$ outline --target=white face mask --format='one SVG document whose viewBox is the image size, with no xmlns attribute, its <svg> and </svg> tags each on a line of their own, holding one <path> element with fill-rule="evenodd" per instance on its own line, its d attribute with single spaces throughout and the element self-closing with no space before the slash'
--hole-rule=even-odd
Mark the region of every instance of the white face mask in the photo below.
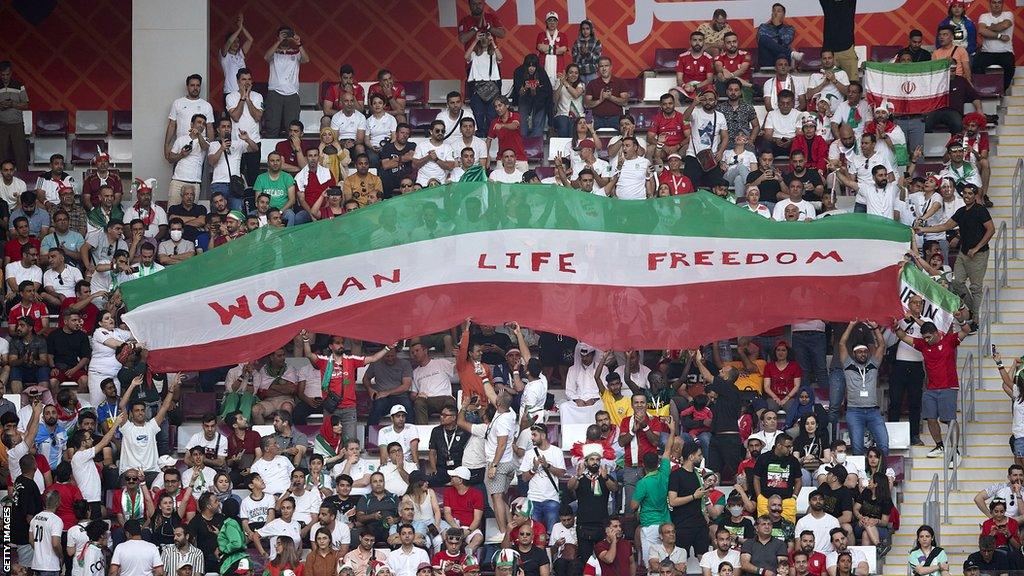
<svg viewBox="0 0 1024 576">
<path fill-rule="evenodd" d="M 847 457 L 846 453 L 841 452 L 837 452 L 835 456 L 836 460 L 836 462 L 840 464 L 844 464 L 846 462 L 847 458 Z"/>
<path fill-rule="evenodd" d="M 183 236 L 183 230 L 171 230 L 169 234 L 172 241 L 177 242 L 181 240 Z"/>
<path fill-rule="evenodd" d="M 739 506 L 733 506 L 735 507 L 730 507 L 729 510 L 730 514 L 735 517 L 741 516 L 743 511 L 743 508 Z"/>
</svg>

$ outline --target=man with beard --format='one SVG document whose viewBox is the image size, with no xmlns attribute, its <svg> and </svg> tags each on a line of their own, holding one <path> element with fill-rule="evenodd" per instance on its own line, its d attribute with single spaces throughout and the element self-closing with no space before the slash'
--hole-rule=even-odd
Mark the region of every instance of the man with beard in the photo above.
<svg viewBox="0 0 1024 576">
<path fill-rule="evenodd" d="M 94 172 L 85 178 L 82 190 L 82 201 L 87 211 L 99 203 L 99 189 L 103 186 L 109 186 L 114 190 L 115 202 L 120 202 L 123 194 L 122 182 L 118 173 L 110 171 L 110 155 L 104 152 L 100 152 L 94 158 L 92 162 L 95 168 Z"/>
<path fill-rule="evenodd" d="M 984 131 L 987 127 L 987 120 L 984 114 L 974 112 L 964 116 L 964 132 L 952 135 L 947 145 L 958 143 L 963 147 L 966 161 L 975 167 L 981 178 L 981 193 L 982 203 L 987 207 L 993 206 L 986 194 L 990 179 L 991 171 L 989 159 L 990 146 L 988 134 Z"/>
<path fill-rule="evenodd" d="M 597 388 L 594 378 L 597 368 L 595 360 L 596 350 L 588 345 L 580 343 L 576 346 L 574 364 L 569 367 L 566 378 L 566 401 L 559 406 L 562 424 L 579 424 L 593 422 L 597 411 L 601 409 L 600 398 L 600 392 Z"/>
<path fill-rule="evenodd" d="M 821 70 L 812 74 L 808 80 L 809 86 L 806 96 L 808 102 L 822 97 L 829 103 L 830 111 L 834 113 L 838 103 L 844 99 L 849 89 L 850 80 L 846 72 L 835 65 L 835 56 L 832 50 L 821 50 Z"/>
<path fill-rule="evenodd" d="M 729 31 L 723 35 L 724 50 L 715 58 L 714 64 L 716 83 L 716 89 L 719 93 L 723 93 L 730 80 L 735 79 L 739 82 L 741 91 L 746 90 L 752 90 L 751 78 L 752 74 L 752 64 L 750 55 L 747 51 L 738 49 L 738 37 L 735 32 Z"/>
<path fill-rule="evenodd" d="M 815 550 L 815 535 L 813 531 L 809 530 L 804 530 L 799 533 L 799 538 L 796 545 L 796 550 L 790 553 L 790 561 L 795 567 L 799 567 L 799 555 L 805 556 L 804 567 L 807 569 L 802 573 L 798 572 L 797 576 L 805 576 L 809 574 L 812 576 L 821 576 L 826 570 L 826 556 L 821 552 Z"/>
<path fill-rule="evenodd" d="M 703 356 L 699 350 L 694 350 L 696 363 L 701 376 L 705 382 L 712 382 L 705 388 L 713 411 L 712 426 L 712 434 L 706 466 L 711 469 L 721 471 L 723 484 L 732 481 L 743 454 L 743 447 L 740 440 L 738 422 L 742 406 L 741 398 L 735 383 L 739 376 L 738 370 L 734 367 L 723 367 L 717 375 L 712 375 L 705 364 Z"/>
<path fill-rule="evenodd" d="M 675 100 L 671 94 L 663 94 L 659 100 L 660 105 L 658 113 L 652 118 L 648 131 L 648 141 L 655 140 L 654 150 L 648 149 L 648 157 L 654 157 L 662 164 L 670 155 L 678 153 L 684 141 L 686 126 L 684 116 L 675 110 Z"/>
<path fill-rule="evenodd" d="M 608 467 L 602 464 L 604 447 L 596 442 L 583 445 L 584 460 L 577 466 L 576 475 L 568 479 L 567 489 L 575 493 L 578 500 L 578 507 L 576 523 L 580 559 L 589 559 L 594 552 L 594 546 L 605 538 L 604 529 L 608 522 L 608 507 L 610 493 L 618 491 L 618 484 L 609 473 Z"/>
<path fill-rule="evenodd" d="M 701 554 L 709 548 L 708 526 L 704 510 L 709 503 L 707 499 L 708 490 L 704 486 L 702 479 L 695 466 L 703 457 L 699 443 L 690 442 L 683 445 L 681 466 L 670 474 L 668 486 L 668 503 L 671 509 L 671 519 L 676 528 L 676 545 L 689 553 L 692 547 L 692 554 Z"/>
<path fill-rule="evenodd" d="M 735 147 L 736 137 L 740 135 L 746 135 L 749 143 L 755 142 L 760 132 L 760 124 L 757 113 L 751 104 L 742 98 L 743 92 L 743 85 L 739 79 L 731 78 L 725 82 L 725 89 L 726 101 L 718 104 L 718 111 L 725 116 L 729 136 L 728 147 Z"/>
<path fill-rule="evenodd" d="M 682 113 L 682 120 L 690 122 L 690 140 L 685 163 L 684 172 L 690 180 L 698 186 L 709 186 L 722 177 L 721 164 L 729 139 L 728 126 L 724 114 L 717 111 L 717 94 L 712 86 L 708 85 L 701 90 L 699 99 L 701 107 L 695 110 L 696 101 L 692 102 Z M 703 165 L 698 157 L 709 152 L 713 156 L 714 166 Z"/>
<path fill-rule="evenodd" d="M 690 50 L 678 55 L 676 65 L 676 78 L 677 86 L 671 91 L 678 99 L 680 104 L 686 102 L 691 102 L 697 99 L 705 87 L 713 87 L 714 63 L 712 57 L 704 51 L 705 35 L 699 31 L 695 31 L 690 34 Z"/>
<path fill-rule="evenodd" d="M 804 548 L 803 539 L 804 532 L 812 532 L 814 541 L 814 550 L 819 553 L 826 554 L 834 551 L 830 534 L 833 529 L 840 528 L 839 521 L 824 510 L 825 498 L 819 491 L 815 490 L 810 494 L 808 511 L 796 524 L 796 532 L 800 533 L 802 541 L 801 547 Z"/>
<path fill-rule="evenodd" d="M 798 180 L 801 184 L 803 190 L 802 199 L 811 202 L 820 202 L 825 190 L 821 176 L 817 170 L 808 170 L 807 166 L 808 160 L 806 155 L 803 151 L 795 150 L 790 153 L 790 163 L 792 167 L 792 171 L 784 175 L 783 179 L 787 184 L 794 180 Z"/>
</svg>

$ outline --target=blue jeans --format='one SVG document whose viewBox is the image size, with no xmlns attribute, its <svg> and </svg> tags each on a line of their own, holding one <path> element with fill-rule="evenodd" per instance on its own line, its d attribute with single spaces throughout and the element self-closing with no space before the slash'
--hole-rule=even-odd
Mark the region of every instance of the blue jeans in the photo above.
<svg viewBox="0 0 1024 576">
<path fill-rule="evenodd" d="M 792 336 L 793 353 L 796 361 L 800 366 L 803 373 L 802 386 L 811 390 L 811 375 L 818 387 L 825 387 L 828 380 L 826 365 L 826 337 L 824 332 L 816 331 L 793 331 Z"/>
<path fill-rule="evenodd" d="M 521 133 L 523 137 L 543 137 L 546 128 L 547 118 L 547 113 L 543 108 L 537 110 L 533 110 L 531 114 L 523 115 L 521 122 Z"/>
<path fill-rule="evenodd" d="M 571 137 L 572 134 L 573 122 L 569 116 L 561 115 L 553 117 L 551 121 L 557 137 L 566 138 Z"/>
<path fill-rule="evenodd" d="M 303 209 L 299 208 L 297 212 L 292 212 L 293 208 L 288 211 L 293 213 L 288 218 L 288 226 L 294 226 L 307 223 L 312 221 L 310 214 Z"/>
<path fill-rule="evenodd" d="M 828 377 L 829 387 L 829 420 L 832 432 L 832 437 L 836 438 L 838 434 L 838 428 L 839 418 L 846 391 L 845 377 L 842 368 L 837 367 L 833 367 L 829 369 Z"/>
<path fill-rule="evenodd" d="M 415 413 L 413 404 L 411 398 L 407 392 L 402 394 L 392 395 L 373 400 L 369 416 L 367 422 L 369 426 L 377 425 L 382 417 L 390 412 L 391 408 L 397 405 L 405 406 L 407 418 Z"/>
<path fill-rule="evenodd" d="M 684 433 L 682 436 L 690 438 L 692 440 L 700 443 L 704 457 L 707 458 L 709 453 L 709 447 L 712 434 L 709 432 L 703 432 L 695 436 Z"/>
<path fill-rule="evenodd" d="M 791 46 L 781 44 L 773 39 L 769 38 L 765 38 L 758 35 L 757 39 L 758 59 L 758 66 L 772 68 L 777 57 L 784 56 L 790 63 L 792 50 Z"/>
<path fill-rule="evenodd" d="M 594 129 L 608 128 L 617 129 L 619 128 L 619 116 L 601 116 L 593 115 L 594 123 Z"/>
<path fill-rule="evenodd" d="M 550 535 L 553 526 L 559 521 L 559 516 L 560 502 L 556 500 L 544 500 L 546 501 L 533 502 L 532 518 L 537 521 L 542 522 Z M 543 474 L 543 471 L 538 471 L 538 474 Z M 544 481 L 548 481 L 545 477 Z"/>
<path fill-rule="evenodd" d="M 486 138 L 487 134 L 492 123 L 497 116 L 493 103 L 482 100 L 470 89 L 471 95 L 469 101 L 470 107 L 476 122 L 476 135 L 481 138 Z"/>
<path fill-rule="evenodd" d="M 846 418 L 851 438 L 852 454 L 857 455 L 865 455 L 864 438 L 865 429 L 870 431 L 877 447 L 881 450 L 884 455 L 888 455 L 888 436 L 885 421 L 878 407 L 858 408 L 847 408 Z"/>
<path fill-rule="evenodd" d="M 296 205 L 282 212 L 282 219 L 286 224 L 286 226 L 292 226 L 298 224 L 297 220 L 298 218 L 298 213 L 295 212 Z M 307 215 L 300 207 L 298 212 Z"/>
</svg>

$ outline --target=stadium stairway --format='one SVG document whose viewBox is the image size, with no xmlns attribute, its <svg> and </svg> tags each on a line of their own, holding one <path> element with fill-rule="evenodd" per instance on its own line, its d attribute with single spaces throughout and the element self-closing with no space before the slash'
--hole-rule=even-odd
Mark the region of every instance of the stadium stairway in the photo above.
<svg viewBox="0 0 1024 576">
<path fill-rule="evenodd" d="M 1008 446 L 1011 422 L 1009 401 L 1001 389 L 1001 381 L 993 363 L 985 332 L 981 330 L 964 342 L 959 351 L 959 359 L 962 375 L 971 354 L 975 371 L 980 360 L 980 377 L 974 396 L 974 419 L 965 423 L 966 450 L 957 471 L 957 484 L 948 491 L 948 514 L 944 510 L 946 490 L 943 476 L 944 458 L 925 458 L 932 445 L 925 432 L 927 447 L 913 447 L 902 497 L 900 530 L 893 538 L 893 548 L 887 556 L 881 573 L 886 576 L 905 576 L 907 572 L 907 556 L 914 543 L 916 528 L 925 522 L 924 510 L 933 476 L 938 475 L 938 491 L 933 496 L 938 505 L 941 522 L 936 528 L 939 543 L 948 553 L 951 573 L 960 573 L 967 555 L 977 550 L 981 522 L 985 519 L 972 500 L 980 489 L 1006 480 L 1006 468 L 1014 462 Z M 989 132 L 995 138 L 989 194 L 995 206 L 990 211 L 997 228 L 1005 221 L 1009 253 L 1007 263 L 1007 286 L 999 289 L 999 317 L 992 320 L 991 340 L 1009 366 L 1014 357 L 1024 354 L 1024 231 L 1014 229 L 1012 218 L 1015 168 L 1024 151 L 1024 68 L 1018 67 L 1011 95 L 1005 96 L 1000 111 L 1000 125 Z M 990 249 L 990 261 L 986 282 L 991 298 L 995 297 L 996 272 L 995 251 Z M 1018 253 L 1014 254 L 1012 248 L 1015 232 L 1019 245 Z M 982 357 L 979 358 L 978 338 L 982 338 Z"/>
</svg>

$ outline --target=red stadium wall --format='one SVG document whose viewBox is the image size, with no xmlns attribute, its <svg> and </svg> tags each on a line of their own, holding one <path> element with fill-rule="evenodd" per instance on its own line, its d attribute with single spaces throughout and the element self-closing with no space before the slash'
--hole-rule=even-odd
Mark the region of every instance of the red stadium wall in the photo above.
<svg viewBox="0 0 1024 576">
<path fill-rule="evenodd" d="M 468 13 L 467 0 L 360 0 L 279 2 L 271 0 L 219 0 L 211 3 L 211 73 L 215 85 L 222 83 L 217 54 L 225 35 L 232 29 L 236 15 L 244 12 L 246 25 L 256 42 L 246 60 L 259 82 L 267 79 L 267 66 L 261 55 L 272 44 L 279 24 L 293 26 L 303 39 L 312 61 L 301 68 L 301 81 L 335 80 L 339 65 L 348 61 L 355 67 L 358 81 L 372 80 L 379 67 L 391 68 L 398 80 L 464 78 L 463 52 L 454 27 L 441 27 L 440 20 L 450 21 L 453 8 L 459 19 Z M 571 40 L 576 37 L 577 25 L 567 23 L 567 8 L 594 21 L 605 52 L 614 59 L 617 75 L 634 76 L 651 65 L 655 49 L 686 46 L 688 35 L 716 7 L 725 7 L 744 47 L 755 45 L 753 14 L 764 22 L 771 0 L 524 0 L 488 0 L 510 32 L 502 44 L 504 56 L 503 75 L 508 77 L 531 47 L 549 9 L 559 13 Z M 857 44 L 905 45 L 907 32 L 915 26 L 925 32 L 926 40 L 933 39 L 935 27 L 946 15 L 946 0 L 859 0 L 858 10 L 872 14 L 857 14 Z M 795 46 L 817 46 L 822 42 L 821 17 L 791 17 L 797 31 Z M 1016 11 L 1015 49 L 1019 64 L 1024 64 L 1024 13 L 1013 8 L 1014 0 L 1006 0 L 1006 10 Z M 813 0 L 783 0 L 793 14 L 809 6 L 821 10 Z M 976 0 L 967 12 L 974 20 L 987 9 L 988 0 Z M 643 17 L 653 14 L 650 27 L 634 25 L 638 10 Z M 629 43 L 631 25 L 637 43 Z M 532 20 L 536 23 L 515 25 Z"/>
<path fill-rule="evenodd" d="M 131 0 L 28 0 L 0 2 L 0 59 L 12 60 L 16 77 L 26 84 L 32 110 L 110 110 L 131 108 Z"/>
</svg>

